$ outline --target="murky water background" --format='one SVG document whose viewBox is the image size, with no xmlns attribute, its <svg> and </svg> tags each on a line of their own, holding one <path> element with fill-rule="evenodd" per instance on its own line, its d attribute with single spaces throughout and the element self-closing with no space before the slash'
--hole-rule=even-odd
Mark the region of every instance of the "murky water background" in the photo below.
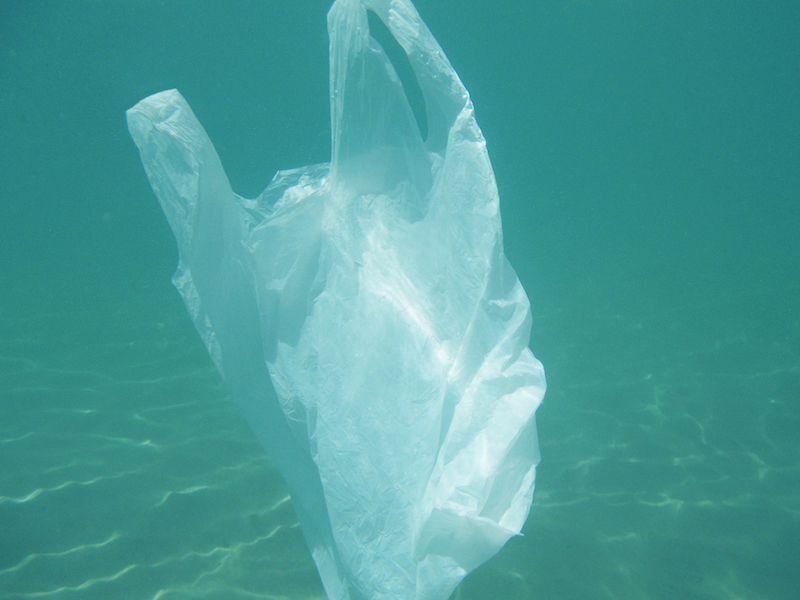
<svg viewBox="0 0 800 600">
<path fill-rule="evenodd" d="M 473 96 L 500 188 L 507 252 L 530 296 L 535 316 L 531 347 L 545 365 L 550 388 L 538 416 L 542 454 L 535 501 L 524 533 L 463 582 L 455 599 L 791 599 L 800 585 L 800 190 L 800 8 L 789 2 L 686 5 L 420 0 L 416 5 Z M 123 111 L 150 93 L 177 86 L 207 129 L 239 194 L 255 196 L 277 170 L 329 159 L 326 1 L 237 2 L 3 2 L 0 6 L 0 599 L 322 598 L 322 591 L 281 481 L 231 403 L 169 279 L 176 262 L 175 246 L 125 128 Z"/>
</svg>

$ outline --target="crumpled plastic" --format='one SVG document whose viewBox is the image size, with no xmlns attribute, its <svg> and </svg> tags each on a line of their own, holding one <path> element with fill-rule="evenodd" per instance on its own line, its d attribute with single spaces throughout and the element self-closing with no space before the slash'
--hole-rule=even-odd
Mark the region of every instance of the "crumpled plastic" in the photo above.
<svg viewBox="0 0 800 600">
<path fill-rule="evenodd" d="M 171 89 L 146 98 L 127 112 L 128 125 L 151 183 L 177 240 L 180 259 L 173 281 L 232 396 L 287 483 L 300 525 L 331 600 L 393 599 L 446 600 L 464 576 L 494 554 L 523 527 L 531 505 L 539 456 L 535 412 L 545 393 L 544 369 L 528 348 L 531 320 L 528 298 L 503 251 L 498 192 L 482 133 L 476 122 L 470 97 L 444 54 L 409 0 L 337 0 L 329 11 L 332 162 L 278 172 L 262 194 L 252 201 L 234 194 L 209 138 L 180 93 Z M 399 79 L 381 46 L 369 35 L 368 8 L 382 20 L 407 54 L 426 102 L 429 135 L 423 140 Z"/>
</svg>

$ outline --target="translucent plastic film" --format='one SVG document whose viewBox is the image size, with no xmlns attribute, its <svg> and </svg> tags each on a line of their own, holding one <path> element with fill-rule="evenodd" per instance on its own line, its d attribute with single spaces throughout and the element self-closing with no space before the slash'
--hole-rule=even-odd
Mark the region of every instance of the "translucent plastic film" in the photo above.
<svg viewBox="0 0 800 600">
<path fill-rule="evenodd" d="M 528 348 L 531 320 L 528 298 L 503 252 L 498 195 L 491 165 L 468 93 L 409 0 L 337 0 L 329 11 L 332 163 L 279 172 L 256 200 L 241 199 L 232 190 L 212 144 L 181 94 L 172 89 L 146 98 L 128 111 L 128 125 L 151 183 L 175 235 L 181 260 L 173 280 L 232 396 L 286 480 L 304 534 L 331 600 L 446 600 L 460 580 L 520 531 L 531 505 L 538 454 L 535 413 L 545 393 L 544 371 Z M 425 99 L 429 134 L 424 141 L 392 64 L 368 30 L 367 9 L 374 11 L 406 51 Z"/>
</svg>

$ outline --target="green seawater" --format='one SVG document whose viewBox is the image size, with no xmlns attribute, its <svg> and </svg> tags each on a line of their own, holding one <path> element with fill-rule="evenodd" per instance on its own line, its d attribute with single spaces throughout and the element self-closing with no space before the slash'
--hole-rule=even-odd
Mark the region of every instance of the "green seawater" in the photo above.
<svg viewBox="0 0 800 600">
<path fill-rule="evenodd" d="M 456 600 L 791 600 L 800 590 L 800 175 L 800 3 L 785 1 L 701 2 L 420 0 L 415 4 L 472 95 L 499 184 L 507 253 L 530 297 L 534 313 L 531 348 L 547 369 L 548 393 L 537 415 L 542 455 L 533 507 L 523 533 L 467 578 L 453 595 Z M 174 86 L 186 97 L 215 144 L 236 192 L 252 198 L 266 186 L 275 171 L 329 160 L 327 0 L 216 1 L 0 0 L 0 599 L 323 599 L 323 593 L 284 486 L 228 396 L 169 279 L 177 261 L 176 246 L 126 130 L 123 112 L 143 97 Z"/>
</svg>

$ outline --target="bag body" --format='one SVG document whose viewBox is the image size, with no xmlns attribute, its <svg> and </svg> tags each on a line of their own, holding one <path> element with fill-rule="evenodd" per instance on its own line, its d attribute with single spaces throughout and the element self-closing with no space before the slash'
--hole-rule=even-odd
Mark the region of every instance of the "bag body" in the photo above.
<svg viewBox="0 0 800 600">
<path fill-rule="evenodd" d="M 544 369 L 528 349 L 531 320 L 528 298 L 504 254 L 497 188 L 483 138 L 468 93 L 409 0 L 337 0 L 329 11 L 332 163 L 279 172 L 257 200 L 241 199 L 231 189 L 213 146 L 183 97 L 174 89 L 146 98 L 128 111 L 128 124 L 151 183 L 178 241 L 180 260 L 173 280 L 232 396 L 286 480 L 299 521 L 331 600 L 446 600 L 463 577 L 520 532 L 530 509 L 539 457 L 535 413 L 545 393 Z M 423 140 L 396 72 L 380 45 L 370 36 L 366 10 L 373 10 L 405 50 L 425 99 L 429 135 Z"/>
</svg>

